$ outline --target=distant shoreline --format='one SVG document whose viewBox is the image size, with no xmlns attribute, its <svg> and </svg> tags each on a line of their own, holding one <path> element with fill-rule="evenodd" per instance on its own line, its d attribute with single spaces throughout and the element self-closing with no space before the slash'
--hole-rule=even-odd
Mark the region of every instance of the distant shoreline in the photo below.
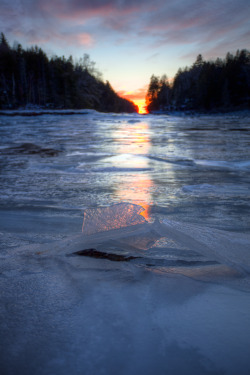
<svg viewBox="0 0 250 375">
<path fill-rule="evenodd" d="M 31 110 L 23 109 L 12 109 L 8 110 L 0 110 L 0 116 L 7 116 L 11 117 L 20 116 L 27 117 L 47 115 L 59 115 L 63 116 L 74 115 L 85 115 L 97 113 L 102 113 L 104 114 L 113 113 L 115 112 L 102 112 L 91 109 L 80 109 L 76 110 L 72 109 L 56 109 L 52 110 L 44 109 L 29 109 Z M 153 111 L 147 114 L 131 113 L 134 115 L 145 116 L 149 115 L 153 115 L 157 116 L 159 115 L 174 116 L 200 116 L 219 115 L 217 116 L 224 115 L 233 115 L 250 116 L 250 109 L 233 109 L 228 111 L 224 110 L 218 111 L 183 111 L 182 110 L 178 111 Z M 122 115 L 128 113 L 115 113 L 117 115 Z"/>
<path fill-rule="evenodd" d="M 164 111 L 153 111 L 148 114 L 153 115 L 160 115 L 179 116 L 196 116 L 219 115 L 233 115 L 237 114 L 242 115 L 250 115 L 250 109 L 232 109 L 230 110 L 220 110 L 208 111 L 188 110 Z"/>
</svg>

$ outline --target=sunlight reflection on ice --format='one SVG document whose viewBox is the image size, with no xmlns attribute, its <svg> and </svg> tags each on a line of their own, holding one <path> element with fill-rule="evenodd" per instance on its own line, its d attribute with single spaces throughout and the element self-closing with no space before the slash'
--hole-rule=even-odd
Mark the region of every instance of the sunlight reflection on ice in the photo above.
<svg viewBox="0 0 250 375">
<path fill-rule="evenodd" d="M 145 156 L 150 152 L 151 144 L 149 123 L 145 122 L 139 122 L 141 123 L 128 124 L 123 124 L 120 128 L 115 131 L 113 135 L 115 139 L 120 146 L 118 150 L 119 156 L 111 160 L 117 167 L 117 163 L 122 166 L 138 168 L 143 168 L 146 170 L 142 173 L 138 173 L 131 175 L 129 175 L 127 179 L 125 175 L 121 176 L 121 183 L 115 185 L 120 187 L 116 189 L 115 194 L 119 201 L 125 201 L 142 206 L 145 210 L 140 214 L 147 220 L 149 220 L 150 204 L 152 202 L 151 189 L 154 185 L 150 173 L 146 169 L 150 170 L 149 159 Z"/>
</svg>

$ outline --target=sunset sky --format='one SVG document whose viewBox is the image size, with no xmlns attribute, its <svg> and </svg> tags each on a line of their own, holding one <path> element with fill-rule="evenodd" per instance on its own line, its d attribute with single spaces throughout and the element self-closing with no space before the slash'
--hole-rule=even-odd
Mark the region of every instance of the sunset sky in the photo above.
<svg viewBox="0 0 250 375">
<path fill-rule="evenodd" d="M 249 0 L 138 0 L 0 0 L 0 31 L 4 32 L 10 44 L 17 41 L 26 47 L 36 44 L 44 49 L 49 56 L 56 54 L 78 58 L 82 57 L 84 53 L 88 53 L 92 60 L 96 61 L 96 66 L 103 74 L 104 80 L 109 80 L 114 89 L 121 95 L 136 102 L 136 104 L 143 105 L 145 94 L 150 77 L 153 73 L 157 75 L 167 74 L 169 78 L 173 78 L 179 67 L 184 67 L 193 63 L 200 52 L 206 59 L 216 57 L 224 57 L 227 51 L 234 52 L 238 49 L 249 48 L 250 34 L 250 9 Z"/>
</svg>

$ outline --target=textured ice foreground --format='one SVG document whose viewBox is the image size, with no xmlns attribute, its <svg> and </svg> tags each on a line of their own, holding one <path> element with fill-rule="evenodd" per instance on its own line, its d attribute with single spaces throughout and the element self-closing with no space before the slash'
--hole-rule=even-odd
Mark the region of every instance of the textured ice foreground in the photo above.
<svg viewBox="0 0 250 375">
<path fill-rule="evenodd" d="M 1 258 L 0 351 L 0 367 L 3 374 L 150 374 L 249 374 L 250 368 L 250 300 L 249 296 L 250 236 L 246 234 L 238 234 L 170 221 L 147 223 L 141 216 L 141 206 L 121 204 L 109 208 L 87 211 L 84 219 L 83 234 L 41 246 L 35 245 L 12 249 Z M 100 252 L 130 256 L 137 258 L 126 262 L 71 255 L 82 249 L 95 249 Z M 109 227 L 99 231 L 99 224 L 91 234 L 84 233 L 89 227 L 95 228 L 95 223 L 105 221 L 106 216 Z M 110 230 L 112 215 L 117 222 L 120 213 L 124 225 L 116 225 Z"/>
</svg>

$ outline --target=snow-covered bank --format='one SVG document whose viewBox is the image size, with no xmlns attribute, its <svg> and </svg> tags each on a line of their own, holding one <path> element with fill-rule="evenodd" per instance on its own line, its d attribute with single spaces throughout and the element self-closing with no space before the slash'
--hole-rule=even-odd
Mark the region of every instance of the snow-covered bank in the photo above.
<svg viewBox="0 0 250 375">
<path fill-rule="evenodd" d="M 163 110 L 151 111 L 150 114 L 155 115 L 164 115 L 180 117 L 187 116 L 210 116 L 208 115 L 215 116 L 230 116 L 249 117 L 250 115 L 250 109 L 239 109 L 235 108 L 237 109 L 232 109 L 212 111 L 213 110 L 209 111 L 187 110 Z"/>
<path fill-rule="evenodd" d="M 93 110 L 86 109 L 76 110 L 69 109 L 51 110 L 36 108 L 35 109 L 31 109 L 11 110 L 0 110 L 0 116 L 31 116 L 52 115 L 84 115 L 94 113 L 98 113 L 97 111 Z"/>
<path fill-rule="evenodd" d="M 250 368 L 249 350 L 250 338 L 249 295 L 250 289 L 248 269 L 249 259 L 250 236 L 236 234 L 171 222 L 149 224 L 143 220 L 136 221 L 136 206 L 130 208 L 130 217 L 127 221 L 128 226 L 100 232 L 72 236 L 65 240 L 43 245 L 32 245 L 10 250 L 6 255 L 1 257 L 1 328 L 0 359 L 2 374 L 69 374 L 158 374 L 195 374 L 211 374 L 248 375 Z M 129 261 L 116 261 L 72 254 L 87 247 L 113 254 L 133 255 Z M 233 251 L 239 255 L 232 258 Z M 92 224 L 95 216 L 90 215 Z M 109 212 L 110 217 L 116 207 Z"/>
<path fill-rule="evenodd" d="M 138 117 L 142 116 L 141 114 L 134 112 L 136 113 L 119 112 L 121 113 L 115 112 L 103 112 L 91 109 L 49 109 L 39 108 L 27 109 L 23 108 L 25 109 L 7 110 L 0 110 L 0 116 L 17 117 L 15 116 L 29 117 L 47 115 L 59 115 L 63 116 L 72 115 L 101 115 L 126 116 L 138 116 Z"/>
</svg>

